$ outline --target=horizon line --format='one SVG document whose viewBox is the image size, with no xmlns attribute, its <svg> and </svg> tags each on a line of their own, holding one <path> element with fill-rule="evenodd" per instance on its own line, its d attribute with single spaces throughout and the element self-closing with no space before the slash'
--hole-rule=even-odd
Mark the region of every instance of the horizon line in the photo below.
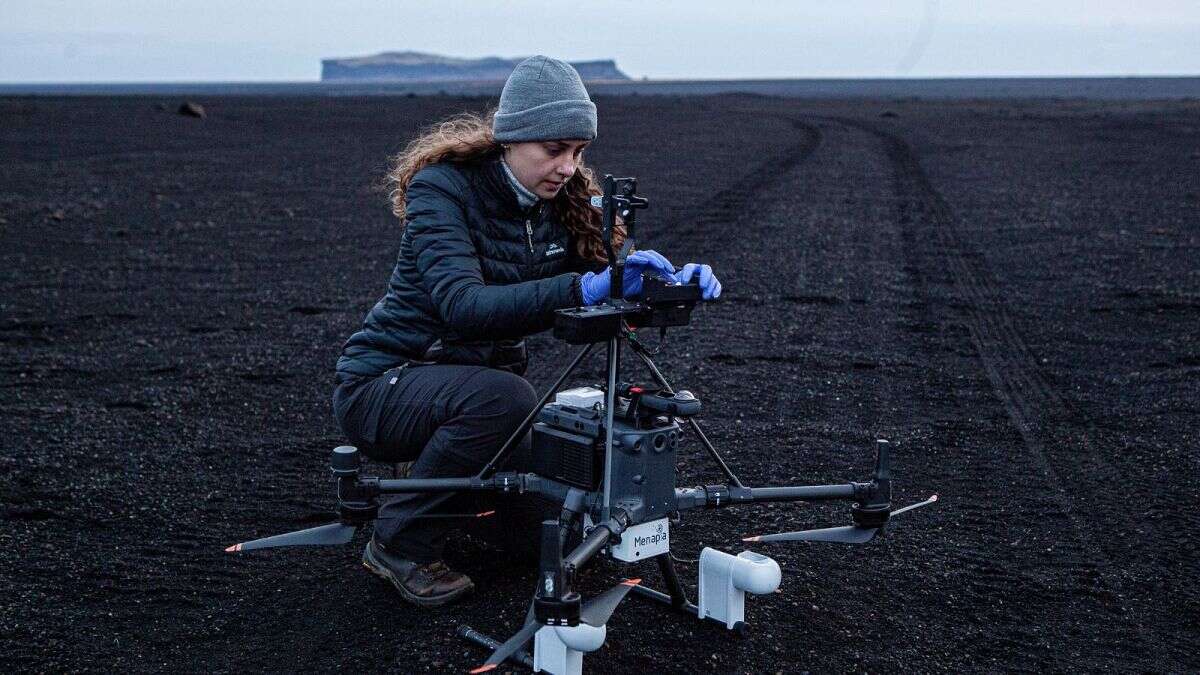
<svg viewBox="0 0 1200 675">
<path fill-rule="evenodd" d="M 642 84 L 718 82 L 843 81 L 998 80 L 1092 80 L 1115 79 L 1189 79 L 1200 78 L 1200 72 L 1191 73 L 1133 74 L 1041 75 L 946 75 L 916 76 L 910 75 L 829 77 L 819 76 L 767 77 L 630 78 L 626 79 L 586 79 L 584 83 L 607 84 Z M 252 84 L 354 85 L 451 85 L 504 83 L 504 79 L 408 80 L 366 79 L 343 79 L 333 80 L 311 79 L 215 79 L 207 80 L 165 79 L 145 80 L 46 81 L 0 81 L 0 87 L 41 86 L 120 86 L 165 85 L 229 85 Z"/>
</svg>

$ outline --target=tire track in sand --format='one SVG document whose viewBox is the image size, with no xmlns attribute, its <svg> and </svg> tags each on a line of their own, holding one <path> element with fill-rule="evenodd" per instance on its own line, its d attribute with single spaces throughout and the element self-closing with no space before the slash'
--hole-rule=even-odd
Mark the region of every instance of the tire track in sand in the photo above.
<svg viewBox="0 0 1200 675">
<path fill-rule="evenodd" d="M 673 239 L 683 240 L 693 235 L 710 232 L 712 227 L 727 226 L 746 218 L 749 210 L 760 196 L 786 180 L 791 171 L 809 159 L 821 144 L 822 136 L 819 128 L 789 115 L 777 115 L 782 119 L 787 120 L 800 136 L 799 140 L 786 147 L 782 152 L 769 158 L 730 184 L 714 193 L 691 209 L 685 210 L 679 224 L 667 233 Z"/>
<path fill-rule="evenodd" d="M 815 126 L 796 118 L 780 116 L 788 121 L 801 137 L 799 141 L 789 146 L 783 153 L 764 162 L 730 186 L 718 192 L 700 206 L 700 213 L 697 220 L 699 225 L 727 224 L 744 218 L 747 210 L 760 195 L 786 180 L 790 172 L 810 158 L 820 145 L 822 138 L 820 130 Z"/>
<path fill-rule="evenodd" d="M 756 165 L 737 179 L 690 208 L 683 210 L 677 224 L 659 237 L 664 248 L 681 249 L 684 243 L 713 242 L 713 231 L 722 232 L 716 239 L 718 248 L 728 251 L 732 240 L 740 237 L 727 234 L 736 230 L 733 226 L 755 215 L 753 207 L 764 195 L 784 184 L 795 170 L 813 156 L 822 143 L 822 134 L 818 128 L 792 115 L 780 113 L 774 117 L 787 121 L 799 136 L 781 151 Z M 685 462 L 681 479 L 715 477 L 720 475 L 711 459 L 705 456 L 697 463 Z M 722 302 L 733 304 L 755 304 L 748 295 L 731 291 L 737 287 L 736 277 L 722 273 L 727 288 L 722 296 Z M 684 350 L 692 349 L 706 354 L 709 350 L 700 336 L 684 331 L 672 340 Z M 731 449 L 718 447 L 737 474 L 745 473 L 749 467 L 741 467 L 730 455 Z M 719 354 L 708 353 L 707 359 L 719 358 L 733 347 L 727 344 L 719 346 Z M 697 258 L 719 265 L 707 255 L 711 251 L 696 251 Z M 698 384 L 701 380 L 693 374 L 692 379 Z M 714 421 L 720 418 L 711 416 L 709 420 Z M 696 470 L 700 475 L 691 475 Z"/>
<path fill-rule="evenodd" d="M 1072 563 L 1083 568 L 1083 581 L 1097 587 L 1111 604 L 1129 606 L 1137 615 L 1124 617 L 1159 654 L 1172 654 L 1175 663 L 1164 665 L 1173 671 L 1189 660 L 1178 647 L 1190 638 L 1182 623 L 1165 611 L 1145 576 L 1190 555 L 1178 528 L 1195 531 L 1195 517 L 1189 513 L 1181 514 L 1186 523 L 1168 522 L 1164 529 L 1154 521 L 1135 520 L 1129 509 L 1139 496 L 1161 500 L 1161 491 L 1171 492 L 1174 504 L 1186 504 L 1178 487 L 1167 485 L 1130 485 L 1119 455 L 1099 442 L 1094 423 L 1065 400 L 1042 376 L 1035 356 L 1017 328 L 1004 297 L 1004 291 L 979 252 L 961 236 L 957 218 L 940 192 L 933 186 L 908 143 L 895 134 L 855 119 L 835 118 L 838 123 L 865 131 L 881 140 L 894 171 L 901 227 L 919 244 L 932 245 L 948 267 L 960 305 L 956 306 L 994 391 L 1030 455 L 1052 485 L 1053 497 L 1070 523 L 1077 542 Z M 1132 537 L 1149 544 L 1140 548 L 1129 541 Z M 1137 627 L 1153 626 L 1153 634 L 1138 631 Z"/>
</svg>

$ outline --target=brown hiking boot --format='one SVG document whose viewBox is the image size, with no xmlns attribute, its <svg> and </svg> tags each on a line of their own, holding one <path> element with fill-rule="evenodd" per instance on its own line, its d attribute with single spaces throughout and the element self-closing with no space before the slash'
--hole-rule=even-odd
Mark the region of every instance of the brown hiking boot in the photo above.
<svg viewBox="0 0 1200 675">
<path fill-rule="evenodd" d="M 389 552 L 373 538 L 366 545 L 363 556 L 363 565 L 374 574 L 390 582 L 407 601 L 422 606 L 439 606 L 452 601 L 473 589 L 474 585 L 468 576 L 452 571 L 442 562 L 419 563 L 403 559 Z"/>
</svg>

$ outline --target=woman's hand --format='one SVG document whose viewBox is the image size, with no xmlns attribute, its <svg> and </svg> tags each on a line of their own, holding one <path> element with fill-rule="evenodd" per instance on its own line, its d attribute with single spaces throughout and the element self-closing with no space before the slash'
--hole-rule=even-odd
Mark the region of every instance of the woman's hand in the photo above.
<svg viewBox="0 0 1200 675">
<path fill-rule="evenodd" d="M 720 282 L 714 275 L 710 266 L 706 264 L 688 263 L 678 272 L 672 276 L 677 283 L 687 284 L 695 274 L 699 272 L 699 285 L 702 291 L 702 299 L 709 300 L 717 298 L 720 294 L 722 287 Z"/>
<path fill-rule="evenodd" d="M 672 281 L 676 280 L 674 266 L 662 255 L 652 250 L 638 250 L 628 256 L 624 267 L 623 282 L 623 295 L 627 300 L 638 295 L 642 292 L 642 273 L 651 273 Z M 611 294 L 611 267 L 607 267 L 599 273 L 587 272 L 581 276 L 580 282 L 584 305 L 594 305 Z"/>
</svg>

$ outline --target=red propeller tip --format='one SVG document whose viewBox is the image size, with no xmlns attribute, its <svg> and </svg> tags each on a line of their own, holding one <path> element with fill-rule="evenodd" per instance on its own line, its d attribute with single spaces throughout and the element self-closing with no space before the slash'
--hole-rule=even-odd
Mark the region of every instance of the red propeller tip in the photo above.
<svg viewBox="0 0 1200 675">
<path fill-rule="evenodd" d="M 237 552 L 241 550 L 242 545 L 240 542 L 239 544 L 235 544 L 225 548 L 225 552 Z"/>
<path fill-rule="evenodd" d="M 496 513 L 496 511 L 494 510 L 490 510 L 488 511 L 487 511 L 476 514 L 476 517 L 485 517 L 490 516 Z"/>
<path fill-rule="evenodd" d="M 628 579 L 621 582 L 621 585 L 631 586 L 635 586 L 641 583 L 642 579 L 638 578 Z"/>
<path fill-rule="evenodd" d="M 468 672 L 474 674 L 490 671 L 496 668 L 498 664 L 486 664 L 488 665 L 481 666 Z"/>
<path fill-rule="evenodd" d="M 746 537 L 742 539 L 742 541 L 747 542 L 756 542 L 760 541 L 761 537 L 762 536 L 752 536 L 750 537 Z"/>
</svg>

